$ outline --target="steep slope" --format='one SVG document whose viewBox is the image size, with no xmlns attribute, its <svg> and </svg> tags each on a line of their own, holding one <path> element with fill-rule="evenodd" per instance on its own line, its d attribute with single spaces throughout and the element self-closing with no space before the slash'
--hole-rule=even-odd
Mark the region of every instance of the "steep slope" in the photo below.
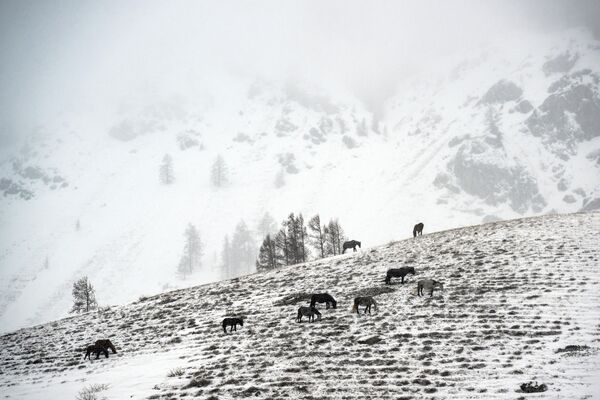
<svg viewBox="0 0 600 400">
<path fill-rule="evenodd" d="M 0 326 L 4 331 L 66 316 L 71 302 L 69 287 L 82 275 L 87 275 L 96 288 L 100 304 L 123 304 L 144 295 L 221 279 L 221 251 L 225 234 L 230 236 L 241 219 L 248 225 L 258 248 L 262 235 L 257 225 L 266 211 L 280 222 L 292 211 L 309 217 L 319 212 L 323 220 L 338 217 L 348 236 L 369 246 L 408 237 L 415 222 L 424 222 L 426 232 L 520 216 L 596 209 L 600 201 L 600 90 L 600 44 L 584 31 L 574 30 L 543 36 L 522 36 L 444 61 L 419 75 L 404 79 L 382 112 L 374 112 L 352 93 L 315 88 L 309 84 L 256 81 L 231 75 L 219 90 L 187 99 L 175 96 L 167 99 L 153 97 L 137 106 L 120 105 L 117 111 L 91 114 L 73 110 L 41 126 L 36 134 L 11 149 L 0 149 Z M 196 224 L 206 248 L 202 269 L 184 281 L 174 273 L 183 248 L 183 233 L 188 223 Z M 229 170 L 229 184 L 221 189 L 210 185 L 210 167 L 218 155 L 223 155 Z M 166 152 L 173 157 L 175 183 L 161 186 L 157 171 Z M 235 273 L 241 274 L 254 269 L 250 262 Z"/>
<path fill-rule="evenodd" d="M 600 286 L 600 213 L 588 213 L 527 218 L 439 232 L 348 255 L 144 298 L 138 302 L 18 331 L 0 337 L 0 390 L 13 398 L 68 398 L 93 384 L 109 386 L 98 395 L 110 398 L 179 398 L 195 396 L 206 398 L 379 398 L 515 398 L 521 383 L 535 380 L 548 386 L 543 398 L 581 399 L 600 395 L 596 378 L 600 367 L 599 340 Z M 308 293 L 327 291 L 339 300 L 337 309 L 322 310 L 322 321 L 297 323 L 293 320 L 298 306 L 306 303 Z M 110 337 L 119 351 L 108 359 L 84 361 L 80 347 L 98 338 Z M 352 299 L 359 294 L 374 295 L 380 307 L 370 315 L 350 313 Z M 387 268 L 410 265 L 417 270 L 404 284 L 385 285 L 383 281 Z M 429 276 L 444 281 L 444 289 L 430 298 L 416 296 L 416 281 Z M 245 315 L 245 325 L 236 332 L 224 334 L 219 322 L 227 315 Z"/>
</svg>

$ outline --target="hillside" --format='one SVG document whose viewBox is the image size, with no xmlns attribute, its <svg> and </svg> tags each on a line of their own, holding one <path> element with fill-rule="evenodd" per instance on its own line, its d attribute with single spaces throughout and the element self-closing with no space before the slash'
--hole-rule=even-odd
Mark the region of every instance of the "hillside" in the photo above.
<svg viewBox="0 0 600 400">
<path fill-rule="evenodd" d="M 158 96 L 152 93 L 135 93 L 106 111 L 67 110 L 52 120 L 42 121 L 37 129 L 10 147 L 0 147 L 0 326 L 3 332 L 64 317 L 70 308 L 70 286 L 84 274 L 94 283 L 101 305 L 125 304 L 146 295 L 223 279 L 221 252 L 226 234 L 230 239 L 239 221 L 247 223 L 257 250 L 264 233 L 257 226 L 267 211 L 279 223 L 291 212 L 302 213 L 307 219 L 319 212 L 323 220 L 339 218 L 348 236 L 365 238 L 366 247 L 408 237 L 415 222 L 423 221 L 428 232 L 502 219 L 597 209 L 600 203 L 600 44 L 588 31 L 576 29 L 538 36 L 530 34 L 476 47 L 429 66 L 416 76 L 402 77 L 382 104 L 369 104 L 355 93 L 296 81 L 266 81 L 233 74 L 221 78 L 228 83 L 191 96 Z M 202 270 L 183 281 L 175 271 L 183 249 L 183 233 L 189 222 L 197 226 L 206 248 Z M 221 154 L 229 170 L 227 186 L 216 188 L 210 182 L 211 164 Z M 173 157 L 174 184 L 162 185 L 157 173 L 166 153 Z M 237 276 L 253 269 L 252 263 L 238 267 Z"/>
<path fill-rule="evenodd" d="M 600 326 L 600 213 L 585 213 L 520 219 L 444 231 L 350 254 L 141 299 L 134 303 L 21 330 L 0 337 L 0 391 L 5 398 L 73 398 L 87 386 L 109 384 L 97 398 L 168 399 L 190 397 L 212 398 L 387 399 L 410 398 L 515 398 L 520 384 L 534 380 L 547 385 L 547 393 L 524 397 L 573 399 L 594 398 L 600 395 L 598 382 Z M 339 301 L 337 309 L 323 310 L 322 321 L 295 323 L 296 308 L 307 302 L 304 293 L 327 291 Z M 108 359 L 84 361 L 81 347 L 98 338 L 111 338 L 119 351 Z M 380 306 L 372 315 L 351 314 L 351 301 L 358 294 L 373 294 Z M 383 281 L 387 268 L 413 265 L 417 273 L 403 285 L 397 282 L 387 287 Z M 444 290 L 431 297 L 416 297 L 416 280 L 431 276 L 444 282 Z M 244 315 L 247 321 L 237 332 L 224 334 L 219 323 L 227 315 Z"/>
</svg>

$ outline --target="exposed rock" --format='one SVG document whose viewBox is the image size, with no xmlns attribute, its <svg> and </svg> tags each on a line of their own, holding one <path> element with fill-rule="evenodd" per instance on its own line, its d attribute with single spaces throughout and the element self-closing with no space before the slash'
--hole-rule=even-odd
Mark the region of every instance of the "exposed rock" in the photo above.
<svg viewBox="0 0 600 400">
<path fill-rule="evenodd" d="M 517 104 L 514 109 L 516 111 L 524 114 L 528 113 L 533 110 L 533 105 L 527 100 L 523 100 Z"/>
<path fill-rule="evenodd" d="M 486 93 L 481 99 L 478 104 L 492 104 L 505 103 L 509 101 L 513 101 L 519 99 L 522 94 L 523 90 L 513 82 L 505 80 L 501 80 L 493 85 Z"/>
<path fill-rule="evenodd" d="M 568 73 L 575 64 L 579 57 L 578 54 L 571 55 L 568 51 L 549 60 L 543 64 L 542 69 L 547 76 L 553 73 Z"/>
<path fill-rule="evenodd" d="M 577 201 L 573 195 L 569 194 L 568 194 L 563 197 L 563 201 L 569 204 L 575 203 Z"/>
<path fill-rule="evenodd" d="M 600 198 L 595 198 L 595 199 L 584 202 L 584 206 L 579 210 L 581 211 L 591 211 L 600 210 Z"/>
<path fill-rule="evenodd" d="M 530 208 L 535 212 L 539 212 L 546 206 L 546 202 L 540 194 L 536 182 L 522 166 L 503 166 L 492 162 L 491 160 L 502 160 L 504 156 L 497 150 L 491 149 L 486 144 L 476 140 L 471 140 L 461 145 L 454 159 L 449 163 L 449 167 L 453 172 L 458 186 L 466 192 L 482 199 L 488 204 L 497 205 L 504 202 L 508 202 L 513 210 L 520 213 L 524 213 Z"/>
<path fill-rule="evenodd" d="M 568 159 L 568 155 L 574 155 L 578 143 L 600 136 L 600 99 L 590 82 L 590 75 L 581 72 L 564 77 L 553 85 L 553 93 L 546 98 L 541 106 L 533 112 L 531 116 L 527 119 L 526 123 L 533 135 L 542 138 L 544 144 L 563 159 Z"/>
<path fill-rule="evenodd" d="M 345 134 L 342 138 L 343 143 L 345 144 L 347 148 L 351 149 L 356 147 L 357 145 L 355 141 L 350 137 L 346 135 Z"/>
</svg>

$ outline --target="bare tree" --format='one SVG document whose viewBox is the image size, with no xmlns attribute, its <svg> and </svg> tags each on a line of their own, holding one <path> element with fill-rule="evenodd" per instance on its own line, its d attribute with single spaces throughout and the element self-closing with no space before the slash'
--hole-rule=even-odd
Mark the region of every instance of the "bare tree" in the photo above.
<svg viewBox="0 0 600 400">
<path fill-rule="evenodd" d="M 220 187 L 225 186 L 228 182 L 228 170 L 224 159 L 220 154 L 216 159 L 212 166 L 211 171 L 211 180 L 212 184 L 216 187 Z"/>
<path fill-rule="evenodd" d="M 173 166 L 173 162 L 172 158 L 169 154 L 165 154 L 163 158 L 162 163 L 159 168 L 159 178 L 161 183 L 168 185 L 173 183 L 174 181 Z"/>
<path fill-rule="evenodd" d="M 203 254 L 203 246 L 197 228 L 189 223 L 184 234 L 185 240 L 184 249 L 178 268 L 178 272 L 182 275 L 184 279 L 189 275 L 197 268 L 201 266 L 201 258 Z"/>
<path fill-rule="evenodd" d="M 73 284 L 73 288 L 72 292 L 74 303 L 70 313 L 76 313 L 89 312 L 89 311 L 97 308 L 98 306 L 95 296 L 95 291 L 88 279 L 86 275 Z"/>
<path fill-rule="evenodd" d="M 320 256 L 319 258 L 325 258 L 325 245 L 326 239 L 324 231 L 324 227 L 321 226 L 320 218 L 319 213 L 309 220 L 308 224 L 309 236 L 310 240 Z"/>
</svg>

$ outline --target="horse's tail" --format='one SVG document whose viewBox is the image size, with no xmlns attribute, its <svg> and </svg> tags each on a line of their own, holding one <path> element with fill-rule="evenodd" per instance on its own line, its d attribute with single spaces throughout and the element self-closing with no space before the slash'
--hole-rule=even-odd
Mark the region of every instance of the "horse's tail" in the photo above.
<svg viewBox="0 0 600 400">
<path fill-rule="evenodd" d="M 391 277 L 389 271 L 386 275 L 385 282 L 386 284 L 390 284 L 391 281 Z"/>
<path fill-rule="evenodd" d="M 354 305 L 353 304 L 352 312 L 356 312 L 357 310 L 357 306 L 356 301 Z"/>
<path fill-rule="evenodd" d="M 372 300 L 373 305 L 375 309 L 376 312 L 378 310 L 378 306 L 376 301 L 373 299 Z"/>
<path fill-rule="evenodd" d="M 413 229 L 413 237 L 416 237 L 417 235 L 417 230 L 416 225 Z"/>
</svg>

